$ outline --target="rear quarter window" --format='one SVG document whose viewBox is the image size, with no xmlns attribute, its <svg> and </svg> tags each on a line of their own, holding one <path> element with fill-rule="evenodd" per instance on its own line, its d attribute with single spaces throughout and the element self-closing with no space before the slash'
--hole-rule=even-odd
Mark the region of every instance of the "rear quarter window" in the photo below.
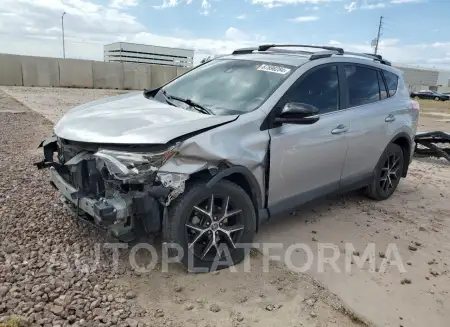
<svg viewBox="0 0 450 327">
<path fill-rule="evenodd" d="M 398 76 L 395 74 L 387 71 L 383 71 L 384 76 L 385 78 L 389 93 L 389 96 L 392 96 L 396 94 L 398 87 Z"/>
</svg>

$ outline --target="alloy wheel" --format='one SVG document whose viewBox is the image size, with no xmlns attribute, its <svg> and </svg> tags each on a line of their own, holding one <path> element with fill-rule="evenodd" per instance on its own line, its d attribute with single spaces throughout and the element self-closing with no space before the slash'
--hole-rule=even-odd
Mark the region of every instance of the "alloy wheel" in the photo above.
<svg viewBox="0 0 450 327">
<path fill-rule="evenodd" d="M 399 181 L 400 177 L 400 159 L 399 155 L 395 153 L 392 153 L 388 155 L 383 167 L 381 171 L 380 184 L 381 191 L 387 194 L 392 193 L 396 187 Z"/>
<path fill-rule="evenodd" d="M 199 260 L 213 261 L 224 243 L 228 248 L 230 253 L 235 250 L 244 230 L 243 218 L 241 209 L 235 206 L 230 196 L 223 196 L 211 194 L 209 198 L 203 199 L 193 206 L 185 225 L 188 244 L 188 248 Z"/>
</svg>

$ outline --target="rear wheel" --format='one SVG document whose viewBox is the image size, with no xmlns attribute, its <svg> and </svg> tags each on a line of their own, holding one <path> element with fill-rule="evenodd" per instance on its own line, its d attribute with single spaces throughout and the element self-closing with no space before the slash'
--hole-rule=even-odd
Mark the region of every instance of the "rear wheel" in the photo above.
<svg viewBox="0 0 450 327">
<path fill-rule="evenodd" d="M 373 181 L 367 188 L 367 195 L 371 198 L 377 200 L 384 200 L 390 197 L 396 189 L 402 175 L 404 164 L 404 155 L 402 149 L 399 145 L 393 143 L 389 144 L 379 161 L 375 170 Z"/>
<path fill-rule="evenodd" d="M 232 182 L 223 180 L 208 189 L 204 182 L 196 182 L 186 187 L 186 191 L 175 200 L 170 206 L 165 238 L 168 242 L 178 244 L 183 250 L 181 261 L 186 268 L 195 271 L 199 269 L 204 272 L 225 268 L 238 263 L 244 259 L 246 246 L 252 242 L 256 227 L 256 215 L 252 201 L 244 190 Z"/>
<path fill-rule="evenodd" d="M 436 101 L 440 101 L 440 98 L 439 97 L 435 97 L 434 100 Z"/>
<path fill-rule="evenodd" d="M 417 95 L 416 97 L 415 95 L 414 100 L 420 100 L 420 99 Z"/>
</svg>

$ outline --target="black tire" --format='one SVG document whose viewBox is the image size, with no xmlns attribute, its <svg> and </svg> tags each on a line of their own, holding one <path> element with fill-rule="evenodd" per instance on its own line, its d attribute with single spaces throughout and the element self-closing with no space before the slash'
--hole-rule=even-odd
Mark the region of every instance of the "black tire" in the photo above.
<svg viewBox="0 0 450 327">
<path fill-rule="evenodd" d="M 439 97 L 435 97 L 434 100 L 436 101 L 440 101 L 441 99 Z"/>
<path fill-rule="evenodd" d="M 181 259 L 181 263 L 190 271 L 199 272 L 206 272 L 223 269 L 241 262 L 244 258 L 248 248 L 253 240 L 256 228 L 256 215 L 254 206 L 249 196 L 241 187 L 227 180 L 221 180 L 210 188 L 206 188 L 206 182 L 198 181 L 186 184 L 186 191 L 173 201 L 168 209 L 168 215 L 163 237 L 166 242 L 178 244 L 183 250 L 184 254 Z M 228 227 L 218 227 L 217 223 L 221 220 L 222 212 L 213 217 L 218 218 L 216 222 L 194 208 L 209 200 L 214 193 L 214 201 L 224 198 L 229 197 L 230 208 L 239 208 L 234 211 L 242 211 L 229 219 L 239 221 L 240 230 L 235 232 L 230 238 L 222 231 Z M 236 245 L 236 249 L 224 242 L 219 247 L 226 246 L 229 252 L 222 252 L 219 257 L 214 247 L 203 257 L 195 251 L 200 248 L 203 253 L 212 237 L 214 240 L 223 239 L 230 240 Z M 226 205 L 222 201 L 219 207 L 217 203 L 212 207 L 222 211 Z M 202 231 L 186 226 L 186 224 L 197 227 L 201 226 Z M 202 249 L 202 238 L 205 238 L 205 248 Z M 193 219 L 202 220 L 198 224 L 193 222 Z M 226 259 L 229 264 L 218 264 Z M 199 241 L 195 241 L 200 234 L 202 235 Z M 234 243 L 232 237 L 237 237 Z M 207 222 L 202 222 L 204 217 Z M 209 222 L 209 227 L 204 226 Z M 194 247 L 189 247 L 194 242 Z M 206 205 L 205 210 L 209 210 Z"/>
<path fill-rule="evenodd" d="M 367 187 L 366 192 L 367 196 L 375 200 L 381 201 L 389 198 L 395 191 L 401 178 L 405 161 L 403 150 L 398 144 L 390 143 L 383 153 L 375 169 L 372 183 Z"/>
</svg>

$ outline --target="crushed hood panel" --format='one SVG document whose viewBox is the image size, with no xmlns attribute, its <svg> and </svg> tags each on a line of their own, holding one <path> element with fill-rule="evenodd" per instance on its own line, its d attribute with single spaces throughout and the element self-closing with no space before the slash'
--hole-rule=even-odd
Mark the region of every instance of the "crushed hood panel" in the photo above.
<svg viewBox="0 0 450 327">
<path fill-rule="evenodd" d="M 237 118 L 237 115 L 217 116 L 204 114 L 176 107 L 153 100 L 145 98 L 141 92 L 134 92 L 95 101 L 76 107 L 64 115 L 55 126 L 55 134 L 59 137 L 73 141 L 103 143 L 126 144 L 164 144 L 175 138 L 203 129 L 232 121 Z"/>
</svg>

